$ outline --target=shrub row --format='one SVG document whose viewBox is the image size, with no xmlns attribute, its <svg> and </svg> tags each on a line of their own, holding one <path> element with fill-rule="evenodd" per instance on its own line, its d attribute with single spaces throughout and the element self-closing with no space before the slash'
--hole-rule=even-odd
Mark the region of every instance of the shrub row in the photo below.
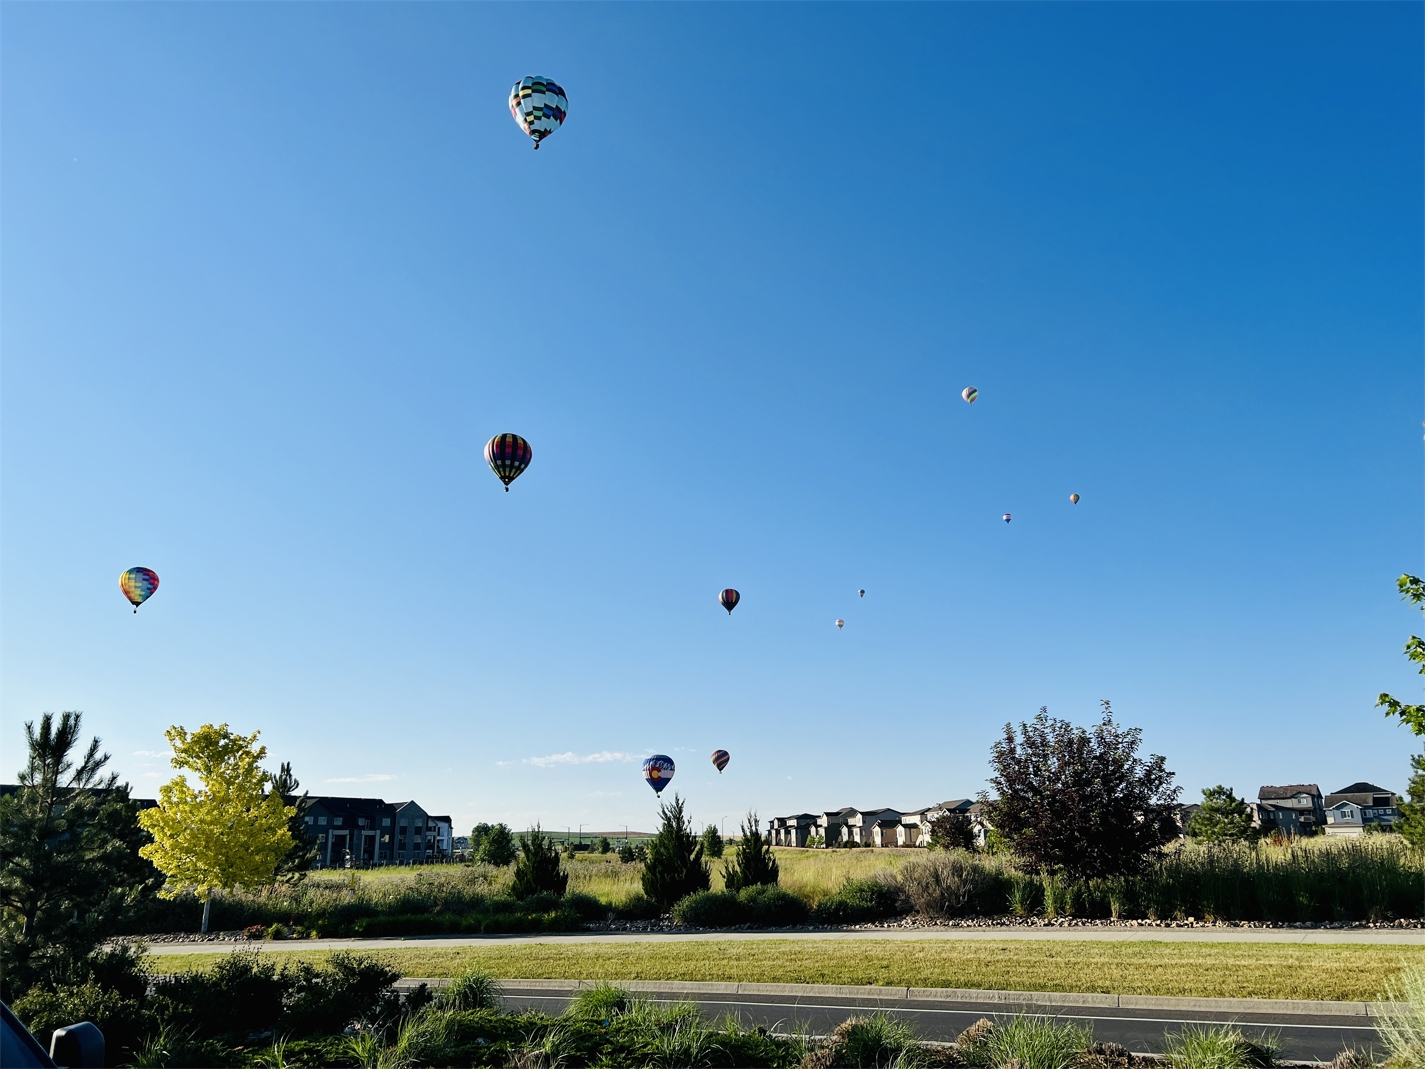
<svg viewBox="0 0 1425 1069">
<path fill-rule="evenodd" d="M 724 928 L 746 925 L 761 927 L 786 927 L 806 923 L 809 913 L 807 905 L 801 898 L 774 885 L 756 885 L 736 891 L 698 892 L 687 896 L 677 903 L 672 912 L 675 922 L 695 927 Z"/>
</svg>

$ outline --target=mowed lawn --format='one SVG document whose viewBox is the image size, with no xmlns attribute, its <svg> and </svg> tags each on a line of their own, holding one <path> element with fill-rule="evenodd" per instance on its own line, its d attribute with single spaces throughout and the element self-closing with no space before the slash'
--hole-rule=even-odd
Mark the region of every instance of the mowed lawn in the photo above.
<svg viewBox="0 0 1425 1069">
<path fill-rule="evenodd" d="M 1376 1000 L 1382 996 L 1385 983 L 1405 965 L 1425 962 L 1425 948 L 1391 946 L 1128 942 L 785 940 L 758 940 L 645 943 L 549 943 L 440 948 L 426 947 L 377 952 L 409 977 L 450 977 L 473 964 L 497 977 L 511 979 L 660 980 L 846 984 L 1183 996 L 1331 1000 Z M 182 971 L 211 965 L 221 955 L 193 954 L 149 959 L 155 971 Z M 318 960 L 329 952 L 284 950 L 278 956 Z"/>
</svg>

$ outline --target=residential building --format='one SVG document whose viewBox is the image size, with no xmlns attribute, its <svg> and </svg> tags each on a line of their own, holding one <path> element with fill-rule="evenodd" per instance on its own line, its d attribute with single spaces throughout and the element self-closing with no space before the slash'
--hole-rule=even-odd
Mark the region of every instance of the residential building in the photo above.
<svg viewBox="0 0 1425 1069">
<path fill-rule="evenodd" d="M 434 856 L 435 840 L 435 828 L 427 812 L 413 800 L 396 805 L 395 848 L 394 860 L 398 863 L 409 863 L 422 862 Z"/>
<path fill-rule="evenodd" d="M 769 821 L 768 834 L 771 844 L 775 846 L 805 847 L 810 837 L 818 834 L 818 819 L 814 814 L 801 813 L 789 816 L 773 818 Z"/>
<path fill-rule="evenodd" d="M 1324 800 L 1326 821 L 1324 829 L 1327 835 L 1335 837 L 1350 837 L 1363 834 L 1368 825 L 1389 826 L 1399 819 L 1398 798 L 1391 792 L 1368 782 L 1358 782 L 1327 795 Z"/>
<path fill-rule="evenodd" d="M 309 835 L 316 841 L 319 852 L 314 867 L 325 868 L 388 864 L 394 859 L 392 833 L 396 808 L 382 799 L 317 796 L 308 796 L 305 821 Z"/>
<path fill-rule="evenodd" d="M 897 845 L 906 847 L 929 846 L 931 833 L 931 825 L 941 817 L 951 812 L 962 813 L 968 818 L 974 803 L 972 799 L 963 798 L 945 801 L 921 810 L 901 814 L 901 827 L 898 833 Z"/>
<path fill-rule="evenodd" d="M 1280 786 L 1265 785 L 1260 788 L 1258 804 L 1248 807 L 1252 810 L 1254 822 L 1266 832 L 1279 832 L 1286 835 L 1303 836 L 1315 834 L 1326 825 L 1324 798 L 1317 784 L 1291 784 Z"/>
<path fill-rule="evenodd" d="M 436 858 L 450 858 L 454 851 L 453 819 L 448 815 L 436 815 L 429 818 L 430 822 L 434 825 L 434 846 Z"/>
</svg>

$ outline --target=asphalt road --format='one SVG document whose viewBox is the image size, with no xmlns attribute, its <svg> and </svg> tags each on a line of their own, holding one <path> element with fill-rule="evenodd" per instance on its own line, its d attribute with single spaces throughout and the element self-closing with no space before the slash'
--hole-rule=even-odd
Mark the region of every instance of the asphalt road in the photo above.
<svg viewBox="0 0 1425 1069">
<path fill-rule="evenodd" d="M 1193 1023 L 1235 1023 L 1249 1035 L 1272 1034 L 1281 1045 L 1284 1060 L 1327 1062 L 1345 1048 L 1381 1047 L 1371 1018 L 1299 1014 L 1243 1013 L 1110 1009 L 1074 1006 L 1035 1008 L 1032 1013 L 1091 1027 L 1096 1041 L 1120 1043 L 1135 1053 L 1159 1053 L 1164 1049 L 1164 1036 Z M 823 995 L 701 994 L 691 995 L 647 994 L 639 996 L 665 1003 L 693 1000 L 712 1018 L 731 1012 L 745 1023 L 787 1032 L 801 1024 L 817 1035 L 826 1034 L 849 1015 L 879 1010 L 910 1020 L 923 1039 L 950 1041 L 980 1017 L 1002 1017 L 1015 1012 L 1002 1004 L 889 999 L 832 997 Z M 562 1012 L 573 996 L 534 988 L 521 988 L 517 981 L 505 981 L 506 1003 L 509 1008 L 533 1008 L 556 1014 Z"/>
</svg>

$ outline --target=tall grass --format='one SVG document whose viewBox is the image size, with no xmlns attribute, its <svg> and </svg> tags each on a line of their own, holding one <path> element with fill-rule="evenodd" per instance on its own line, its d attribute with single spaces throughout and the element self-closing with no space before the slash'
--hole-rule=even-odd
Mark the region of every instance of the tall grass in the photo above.
<svg viewBox="0 0 1425 1069">
<path fill-rule="evenodd" d="M 1236 1025 L 1187 1025 L 1179 1032 L 1166 1035 L 1166 1054 L 1172 1069 L 1265 1069 L 1275 1063 L 1280 1049 L 1275 1037 L 1266 1034 L 1250 1039 Z"/>
<path fill-rule="evenodd" d="M 1425 967 L 1416 965 L 1402 970 L 1386 987 L 1386 1006 L 1377 1021 L 1377 1031 L 1391 1053 L 1391 1063 L 1403 1069 L 1422 1069 L 1425 1065 Z"/>
</svg>

